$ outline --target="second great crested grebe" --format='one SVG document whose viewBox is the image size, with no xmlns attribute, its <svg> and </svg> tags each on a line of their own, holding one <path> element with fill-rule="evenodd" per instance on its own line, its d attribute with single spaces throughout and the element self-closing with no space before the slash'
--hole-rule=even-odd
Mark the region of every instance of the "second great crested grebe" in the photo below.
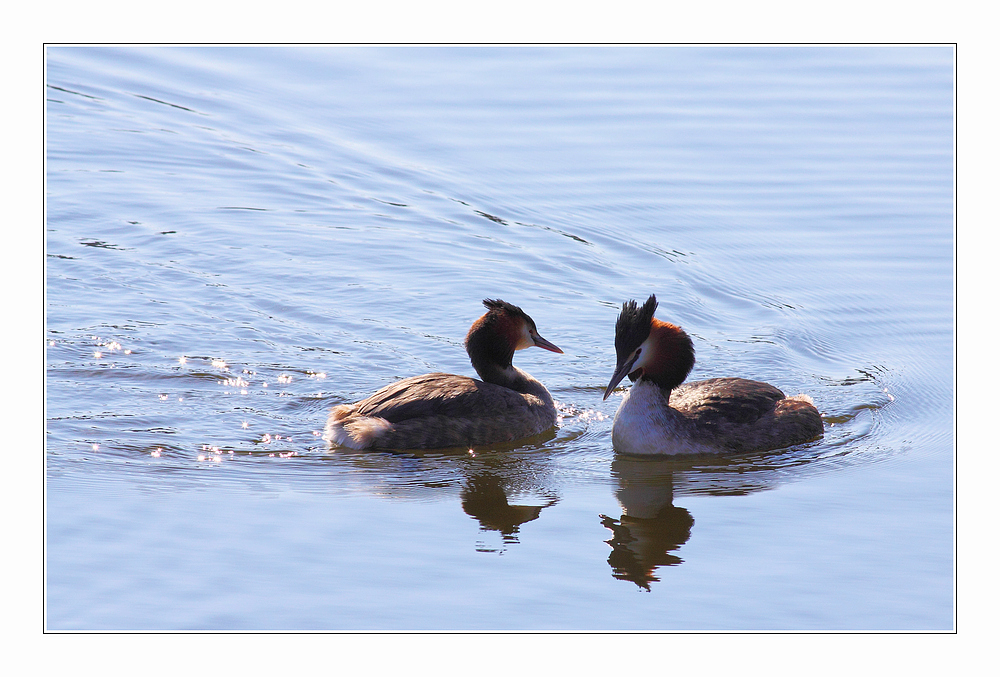
<svg viewBox="0 0 1000 677">
<path fill-rule="evenodd" d="M 617 366 L 604 395 L 605 400 L 626 375 L 635 383 L 624 396 L 613 423 L 612 438 L 615 450 L 626 454 L 653 455 L 760 451 L 779 448 L 812 440 L 823 435 L 823 421 L 808 395 L 787 398 L 780 390 L 766 383 L 739 378 L 717 378 L 682 384 L 695 363 L 692 340 L 681 328 L 653 317 L 657 304 L 654 294 L 640 308 L 634 300 L 625 303 L 617 320 L 615 340 Z"/>
<path fill-rule="evenodd" d="M 534 346 L 558 353 L 564 351 L 539 335 L 533 320 L 518 307 L 501 300 L 485 299 L 487 312 L 473 323 L 465 339 L 465 345 L 473 366 L 483 380 L 443 373 L 433 373 L 401 380 L 356 403 L 334 407 L 328 417 L 324 437 L 328 442 L 355 449 L 427 449 L 484 445 L 514 441 L 546 431 L 555 425 L 556 411 L 552 397 L 540 382 L 511 364 L 514 351 Z"/>
</svg>

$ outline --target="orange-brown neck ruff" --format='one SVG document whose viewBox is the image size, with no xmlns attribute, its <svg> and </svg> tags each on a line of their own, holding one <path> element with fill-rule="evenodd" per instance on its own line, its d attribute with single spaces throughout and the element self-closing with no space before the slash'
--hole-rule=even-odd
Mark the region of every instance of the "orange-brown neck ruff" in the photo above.
<svg viewBox="0 0 1000 677">
<path fill-rule="evenodd" d="M 680 385 L 687 377 L 694 365 L 695 361 L 693 344 L 689 336 L 678 326 L 652 318 L 649 338 L 646 342 L 650 353 L 643 361 L 645 365 L 628 376 L 634 381 L 641 377 L 653 382 L 662 389 L 670 390 Z"/>
</svg>

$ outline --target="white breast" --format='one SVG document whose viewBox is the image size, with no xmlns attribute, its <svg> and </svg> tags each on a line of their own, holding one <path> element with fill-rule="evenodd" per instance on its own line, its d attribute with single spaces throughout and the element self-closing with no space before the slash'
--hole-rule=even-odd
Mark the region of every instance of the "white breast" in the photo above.
<svg viewBox="0 0 1000 677">
<path fill-rule="evenodd" d="M 653 383 L 641 380 L 626 393 L 614 419 L 612 438 L 614 449 L 620 453 L 640 455 L 661 455 L 707 453 L 721 453 L 722 449 L 704 444 L 692 439 L 690 430 L 679 413 L 670 409 L 661 389 Z"/>
</svg>

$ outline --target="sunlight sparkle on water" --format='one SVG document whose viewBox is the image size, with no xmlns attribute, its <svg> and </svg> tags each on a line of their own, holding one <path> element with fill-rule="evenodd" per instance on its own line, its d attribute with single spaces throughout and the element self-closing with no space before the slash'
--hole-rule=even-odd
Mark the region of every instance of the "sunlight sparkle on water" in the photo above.
<svg viewBox="0 0 1000 677">
<path fill-rule="evenodd" d="M 232 387 L 238 387 L 245 388 L 249 386 L 249 382 L 241 377 L 237 376 L 238 377 L 227 379 L 220 381 L 220 385 L 224 385 Z M 246 394 L 246 391 L 243 392 Z"/>
<path fill-rule="evenodd" d="M 557 422 L 561 424 L 566 418 L 577 418 L 583 421 L 588 422 L 596 421 L 597 422 L 603 421 L 611 417 L 607 413 L 593 409 L 579 409 L 569 406 L 564 406 L 560 403 L 556 403 L 557 409 Z"/>
<path fill-rule="evenodd" d="M 178 361 L 180 365 L 185 365 L 187 361 L 186 357 L 184 356 L 182 356 L 178 358 Z"/>
<path fill-rule="evenodd" d="M 222 459 L 221 453 L 221 448 L 217 446 L 207 445 L 202 445 L 202 450 L 210 453 L 212 455 L 204 454 L 198 454 L 197 459 L 199 462 L 203 461 L 210 460 L 216 463 L 221 463 Z"/>
</svg>

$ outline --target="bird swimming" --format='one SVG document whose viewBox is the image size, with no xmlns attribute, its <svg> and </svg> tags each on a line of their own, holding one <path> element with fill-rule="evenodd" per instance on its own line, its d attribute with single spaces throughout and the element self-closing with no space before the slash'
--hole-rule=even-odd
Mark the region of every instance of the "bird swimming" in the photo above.
<svg viewBox="0 0 1000 677">
<path fill-rule="evenodd" d="M 539 381 L 512 365 L 513 352 L 533 346 L 560 354 L 562 350 L 539 335 L 534 321 L 520 308 L 502 300 L 486 299 L 482 302 L 488 311 L 473 323 L 465 339 L 465 346 L 474 368 L 482 380 L 444 373 L 432 373 L 400 380 L 355 403 L 336 406 L 330 411 L 323 438 L 334 444 L 355 449 L 427 449 L 474 446 L 510 442 L 544 432 L 556 424 L 556 409 L 551 395 Z"/>
<path fill-rule="evenodd" d="M 777 388 L 766 383 L 739 378 L 716 378 L 683 384 L 695 362 L 693 342 L 681 328 L 653 317 L 658 304 L 653 294 L 641 307 L 634 300 L 624 303 L 616 323 L 615 340 L 617 366 L 604 394 L 605 400 L 626 375 L 634 384 L 625 394 L 614 418 L 612 439 L 615 450 L 626 454 L 653 455 L 761 451 L 780 448 L 812 440 L 823 435 L 823 421 L 808 395 L 786 396 Z"/>
</svg>

